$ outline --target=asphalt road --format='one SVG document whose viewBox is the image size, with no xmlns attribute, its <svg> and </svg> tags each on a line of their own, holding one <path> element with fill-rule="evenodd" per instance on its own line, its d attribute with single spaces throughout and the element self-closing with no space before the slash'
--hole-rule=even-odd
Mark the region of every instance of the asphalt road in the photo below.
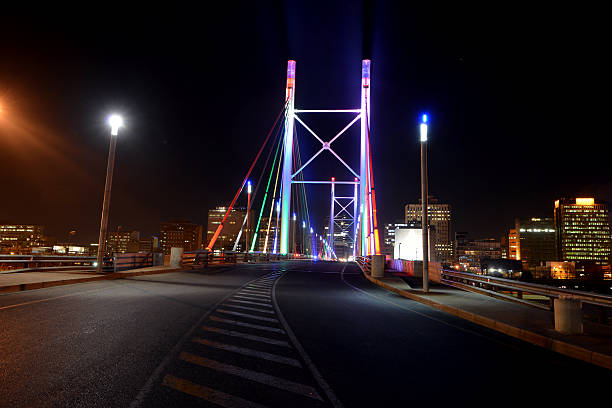
<svg viewBox="0 0 612 408">
<path fill-rule="evenodd" d="M 356 265 L 336 263 L 291 261 L 278 264 L 242 265 L 236 267 L 176 273 L 64 286 L 0 296 L 0 407 L 183 407 L 192 406 L 261 407 L 390 407 L 416 404 L 489 406 L 495 404 L 558 404 L 565 407 L 577 396 L 584 402 L 606 401 L 612 378 L 610 371 L 558 355 L 438 311 L 375 287 L 361 276 Z"/>
</svg>

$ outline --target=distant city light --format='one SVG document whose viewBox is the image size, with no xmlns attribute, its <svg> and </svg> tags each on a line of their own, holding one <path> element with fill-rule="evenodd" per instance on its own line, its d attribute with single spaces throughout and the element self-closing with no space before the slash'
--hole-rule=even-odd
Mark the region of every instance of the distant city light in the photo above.
<svg viewBox="0 0 612 408">
<path fill-rule="evenodd" d="M 304 220 L 302 223 L 303 228 L 307 227 L 306 226 L 306 224 Z"/>
<path fill-rule="evenodd" d="M 292 215 L 293 221 L 296 221 L 296 213 L 293 213 L 293 217 Z"/>
<path fill-rule="evenodd" d="M 116 136 L 117 136 L 119 128 L 123 127 L 123 121 L 122 117 L 116 114 L 112 114 L 108 119 L 108 122 L 111 127 L 111 135 Z"/>
<path fill-rule="evenodd" d="M 427 114 L 423 114 L 422 117 L 422 123 L 427 123 L 428 121 L 428 116 Z"/>
<path fill-rule="evenodd" d="M 247 184 L 247 193 L 250 194 L 251 194 L 252 190 L 251 181 L 248 181 Z"/>
</svg>

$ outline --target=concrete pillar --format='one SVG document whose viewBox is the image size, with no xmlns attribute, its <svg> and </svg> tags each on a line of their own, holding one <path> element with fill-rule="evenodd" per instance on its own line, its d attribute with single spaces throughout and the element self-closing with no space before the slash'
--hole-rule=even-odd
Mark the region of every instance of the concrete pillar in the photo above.
<svg viewBox="0 0 612 408">
<path fill-rule="evenodd" d="M 164 264 L 164 254 L 160 252 L 156 253 L 154 253 L 153 252 L 152 257 L 153 263 L 152 261 L 153 266 L 163 266 Z"/>
<path fill-rule="evenodd" d="M 560 297 L 554 300 L 554 310 L 555 330 L 560 333 L 569 335 L 574 334 L 583 334 L 582 313 L 581 306 L 579 300 L 574 298 L 571 296 L 561 295 Z"/>
<path fill-rule="evenodd" d="M 174 247 L 171 248 L 170 261 L 170 266 L 174 268 L 178 268 L 181 267 L 182 260 L 184 251 L 184 248 Z"/>
<path fill-rule="evenodd" d="M 371 268 L 371 276 L 374 277 L 384 277 L 385 257 L 385 255 L 372 255 Z"/>
</svg>

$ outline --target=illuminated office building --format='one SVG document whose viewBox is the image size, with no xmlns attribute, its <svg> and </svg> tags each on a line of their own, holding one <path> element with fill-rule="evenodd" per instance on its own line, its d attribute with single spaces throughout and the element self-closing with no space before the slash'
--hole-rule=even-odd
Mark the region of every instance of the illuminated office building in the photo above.
<svg viewBox="0 0 612 408">
<path fill-rule="evenodd" d="M 10 224 L 0 224 L 0 249 L 10 250 L 11 249 L 23 249 L 42 246 L 43 244 L 43 227 L 39 225 L 29 224 Z"/>
<path fill-rule="evenodd" d="M 445 262 L 451 262 L 454 256 L 453 251 L 451 206 L 448 204 L 441 204 L 435 197 L 428 197 L 428 211 L 429 233 L 430 243 L 432 246 L 430 254 L 432 261 Z M 405 223 L 417 222 L 421 222 L 422 218 L 422 203 L 416 204 L 408 204 L 405 208 Z"/>
<path fill-rule="evenodd" d="M 218 250 L 231 251 L 237 238 L 246 216 L 246 208 L 234 207 L 230 212 L 218 237 L 213 247 L 213 250 Z M 208 244 L 224 217 L 227 211 L 227 207 L 220 206 L 208 211 L 208 215 L 207 234 L 205 246 Z M 238 251 L 244 251 L 245 247 L 246 231 L 243 231 L 239 242 L 236 249 Z M 253 218 L 254 211 L 251 211 L 250 218 L 251 216 L 250 226 L 251 234 L 248 235 L 252 237 L 252 232 L 255 228 L 254 224 L 258 221 Z"/>
<path fill-rule="evenodd" d="M 109 232 L 106 242 L 106 251 L 107 255 L 118 253 L 127 253 L 138 252 L 140 248 L 139 242 L 140 238 L 140 231 L 128 231 L 124 230 L 119 226 L 116 231 Z"/>
<path fill-rule="evenodd" d="M 609 265 L 611 250 L 611 243 L 608 206 L 604 202 L 590 198 L 563 198 L 556 201 L 554 210 L 555 242 L 557 257 L 557 261 L 590 261 L 602 265 Z"/>
<path fill-rule="evenodd" d="M 537 266 L 547 262 L 556 260 L 555 247 L 555 229 L 554 218 L 524 218 L 516 219 L 514 229 L 517 239 L 517 257 L 512 259 L 522 260 L 523 264 L 523 270 L 532 270 Z"/>
<path fill-rule="evenodd" d="M 508 248 L 507 259 L 520 260 L 520 256 L 519 239 L 518 234 L 516 228 L 509 230 L 508 239 L 507 237 L 508 244 Z"/>
<path fill-rule="evenodd" d="M 177 247 L 184 248 L 185 251 L 192 251 L 202 249 L 202 233 L 203 229 L 202 225 L 195 224 L 190 222 L 165 222 L 160 224 L 160 246 L 164 254 L 170 254 L 172 247 Z"/>
</svg>

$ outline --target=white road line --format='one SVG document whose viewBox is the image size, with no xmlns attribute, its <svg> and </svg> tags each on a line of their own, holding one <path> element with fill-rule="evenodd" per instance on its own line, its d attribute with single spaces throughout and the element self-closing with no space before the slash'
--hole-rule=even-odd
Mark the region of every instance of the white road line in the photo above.
<svg viewBox="0 0 612 408">
<path fill-rule="evenodd" d="M 277 319 L 259 316 L 254 315 L 245 313 L 236 312 L 225 309 L 218 309 L 215 311 L 222 313 L 234 315 L 253 319 L 267 321 L 271 322 L 278 323 Z"/>
<path fill-rule="evenodd" d="M 22 306 L 44 302 L 67 297 L 77 296 L 84 293 L 109 289 L 107 286 L 103 288 L 98 288 L 77 292 L 67 294 L 49 298 L 39 299 L 16 304 L 9 305 L 0 307 L 0 310 L 5 310 L 15 308 Z M 47 289 L 49 288 L 44 288 Z"/>
<path fill-rule="evenodd" d="M 255 297 L 247 295 L 241 295 L 237 294 L 232 297 L 233 298 L 237 298 L 244 299 L 255 300 L 263 302 L 271 303 L 271 300 L 265 298 Z"/>
<path fill-rule="evenodd" d="M 230 394 L 197 384 L 191 382 L 171 375 L 166 375 L 163 380 L 162 384 L 173 389 L 202 399 L 225 408 L 267 408 L 266 406 L 252 402 Z"/>
<path fill-rule="evenodd" d="M 192 341 L 208 346 L 227 351 L 233 352 L 244 355 L 289 365 L 300 368 L 302 367 L 298 360 L 291 358 L 274 354 L 237 346 L 222 343 L 197 337 L 193 337 Z"/>
<path fill-rule="evenodd" d="M 265 298 L 269 298 L 269 294 L 260 294 L 260 293 L 243 290 L 237 293 L 239 294 L 243 294 L 247 295 L 260 297 Z"/>
<path fill-rule="evenodd" d="M 253 381 L 288 391 L 308 397 L 322 401 L 316 390 L 312 387 L 263 373 L 227 364 L 210 359 L 184 352 L 179 356 L 182 360 L 204 367 L 241 377 Z"/>
<path fill-rule="evenodd" d="M 276 291 L 278 280 L 277 280 L 274 285 L 272 292 L 272 298 L 274 307 L 281 325 L 285 330 L 294 347 L 298 352 L 318 384 L 320 388 L 324 391 L 334 408 L 343 408 L 343 405 L 316 367 L 295 335 L 283 315 L 278 305 L 276 297 Z"/>
<path fill-rule="evenodd" d="M 260 289 L 246 288 L 241 291 L 241 292 L 246 293 L 262 294 L 266 295 L 270 293 L 270 290 L 268 289 Z"/>
<path fill-rule="evenodd" d="M 233 325 L 251 328 L 261 330 L 284 334 L 285 332 L 283 329 L 267 326 L 260 325 L 249 323 L 228 319 L 223 318 L 216 316 L 210 316 L 210 320 Z"/>
<path fill-rule="evenodd" d="M 286 341 L 274 339 L 269 338 L 236 331 L 221 329 L 216 327 L 208 326 L 203 327 L 204 330 L 216 333 L 245 339 L 269 344 L 291 348 L 291 346 Z"/>
<path fill-rule="evenodd" d="M 239 300 L 233 299 L 229 299 L 228 302 L 231 302 L 245 304 L 250 304 L 268 308 L 272 308 L 273 307 L 269 304 L 261 303 L 250 301 Z"/>
<path fill-rule="evenodd" d="M 274 312 L 270 310 L 265 310 L 257 308 L 245 306 L 237 305 L 233 305 L 226 302 L 227 303 L 222 304 L 222 306 L 227 307 L 240 309 L 245 310 L 268 314 L 274 314 Z"/>
<path fill-rule="evenodd" d="M 402 305 L 368 292 L 351 284 L 344 279 L 344 273 L 341 273 L 341 279 L 346 285 L 357 291 L 386 303 L 391 304 L 397 307 L 442 324 L 485 339 L 515 350 L 519 350 L 519 348 L 488 336 L 476 332 L 467 328 L 463 328 L 453 324 L 417 311 L 409 307 Z M 441 313 L 445 312 L 440 311 Z"/>
</svg>

